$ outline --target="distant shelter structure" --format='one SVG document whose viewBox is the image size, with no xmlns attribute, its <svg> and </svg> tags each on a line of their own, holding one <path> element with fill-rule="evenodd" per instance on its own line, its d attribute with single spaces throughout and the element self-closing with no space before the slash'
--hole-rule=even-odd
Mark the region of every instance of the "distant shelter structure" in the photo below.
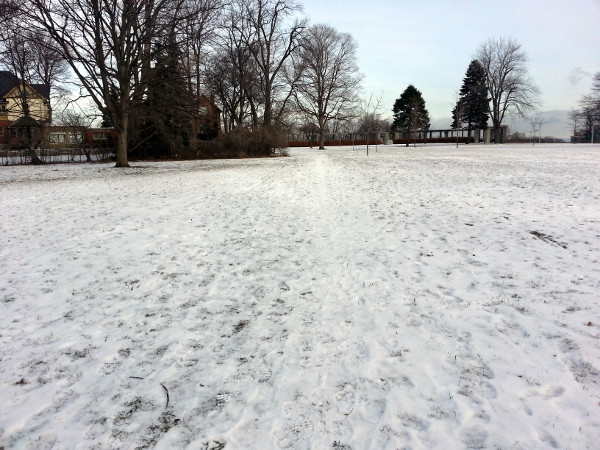
<svg viewBox="0 0 600 450">
<path fill-rule="evenodd" d="M 416 131 L 412 133 L 400 132 L 376 131 L 354 133 L 350 132 L 325 134 L 325 146 L 376 144 L 382 145 L 424 143 L 453 143 L 457 142 L 462 143 L 484 143 L 488 144 L 495 143 L 505 143 L 508 135 L 508 126 L 502 126 L 498 137 L 495 136 L 495 130 L 490 127 L 484 130 L 475 129 L 469 134 L 467 129 L 432 129 Z M 316 134 L 305 131 L 295 131 L 287 133 L 290 146 L 313 146 L 316 142 Z"/>
</svg>

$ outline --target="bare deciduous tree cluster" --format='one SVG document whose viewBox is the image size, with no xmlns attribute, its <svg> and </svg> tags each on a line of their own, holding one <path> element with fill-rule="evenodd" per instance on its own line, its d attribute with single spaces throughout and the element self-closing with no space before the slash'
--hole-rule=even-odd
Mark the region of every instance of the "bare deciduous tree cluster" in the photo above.
<svg viewBox="0 0 600 450">
<path fill-rule="evenodd" d="M 349 117 L 349 107 L 355 100 L 360 78 L 356 73 L 356 44 L 349 35 L 339 33 L 329 26 L 308 28 L 308 19 L 303 16 L 301 5 L 292 0 L 141 0 L 133 2 L 124 0 L 31 0 L 19 6 L 17 20 L 26 22 L 31 35 L 18 34 L 10 38 L 14 45 L 25 40 L 53 53 L 39 61 L 48 64 L 38 70 L 37 79 L 51 82 L 54 89 L 68 64 L 82 95 L 92 100 L 107 124 L 113 126 L 117 135 L 117 166 L 127 166 L 132 141 L 143 142 L 158 133 L 167 134 L 170 127 L 199 118 L 198 97 L 213 93 L 222 109 L 225 132 L 240 126 L 267 129 L 282 123 L 298 112 L 313 119 L 323 131 L 330 120 Z M 14 11 L 12 0 L 0 0 L 4 18 Z M 311 86 L 310 77 L 318 76 L 330 77 L 318 86 Z M 311 64 L 320 51 L 320 67 Z M 152 130 L 140 128 L 155 123 Z M 20 78 L 23 71 L 13 70 Z"/>
<path fill-rule="evenodd" d="M 571 111 L 570 118 L 574 128 L 574 137 L 577 141 L 581 140 L 587 142 L 600 142 L 600 71 L 592 77 L 592 83 L 591 92 L 580 100 L 579 105 L 579 109 Z"/>
<path fill-rule="evenodd" d="M 357 67 L 357 44 L 351 35 L 339 32 L 327 24 L 309 26 L 300 4 L 292 0 L 30 0 L 18 5 L 12 0 L 0 0 L 3 21 L 19 20 L 28 26 L 4 26 L 2 51 L 3 61 L 21 80 L 49 84 L 55 93 L 67 77 L 68 67 L 81 96 L 91 99 L 106 124 L 114 127 L 117 137 L 117 166 L 128 166 L 128 151 L 152 141 L 166 147 L 193 146 L 198 136 L 194 128 L 202 116 L 199 98 L 215 95 L 222 114 L 224 131 L 229 132 L 240 126 L 268 132 L 270 128 L 295 121 L 317 131 L 323 149 L 326 131 L 339 130 L 352 119 L 371 129 L 373 117 L 360 113 L 358 94 L 362 78 Z M 535 108 L 538 92 L 525 68 L 526 57 L 519 44 L 510 39 L 489 39 L 478 49 L 477 58 L 485 70 L 493 126 L 498 130 L 507 112 L 525 113 Z"/>
</svg>

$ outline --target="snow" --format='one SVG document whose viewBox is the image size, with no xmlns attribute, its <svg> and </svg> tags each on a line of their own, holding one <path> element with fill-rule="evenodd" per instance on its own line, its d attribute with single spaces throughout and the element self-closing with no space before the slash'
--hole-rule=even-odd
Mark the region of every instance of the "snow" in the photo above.
<svg viewBox="0 0 600 450">
<path fill-rule="evenodd" d="M 381 147 L 364 148 L 294 149 L 289 158 L 180 162 L 145 162 L 125 171 L 105 164 L 0 167 L 0 449 L 138 448 L 243 449 L 546 448 L 597 448 L 600 432 L 600 180 L 600 146 L 562 145 Z"/>
</svg>

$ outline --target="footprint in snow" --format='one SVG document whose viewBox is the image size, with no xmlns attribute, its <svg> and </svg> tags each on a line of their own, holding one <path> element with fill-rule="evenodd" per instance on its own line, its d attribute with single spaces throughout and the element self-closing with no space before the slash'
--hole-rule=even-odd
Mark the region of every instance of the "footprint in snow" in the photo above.
<svg viewBox="0 0 600 450">
<path fill-rule="evenodd" d="M 551 434 L 546 431 L 542 431 L 538 433 L 538 438 L 545 444 L 553 448 L 558 448 L 559 444 L 556 440 Z"/>
<path fill-rule="evenodd" d="M 481 427 L 477 426 L 469 426 L 461 431 L 462 440 L 466 448 L 471 449 L 481 449 L 485 448 L 485 444 L 488 437 L 488 433 Z"/>
<path fill-rule="evenodd" d="M 308 447 L 308 440 L 313 433 L 314 429 L 313 423 L 309 419 L 305 420 L 286 423 L 282 428 L 276 431 L 276 441 L 279 448 L 303 448 Z"/>
</svg>

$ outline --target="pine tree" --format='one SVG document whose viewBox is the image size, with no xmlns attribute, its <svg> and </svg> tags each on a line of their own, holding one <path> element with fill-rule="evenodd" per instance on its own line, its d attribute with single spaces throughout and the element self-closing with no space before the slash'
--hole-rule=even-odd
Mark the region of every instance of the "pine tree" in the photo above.
<svg viewBox="0 0 600 450">
<path fill-rule="evenodd" d="M 132 127 L 130 148 L 136 149 L 140 156 L 149 157 L 169 157 L 188 147 L 192 136 L 192 125 L 195 97 L 189 90 L 181 63 L 181 51 L 173 35 L 160 42 L 155 43 L 155 58 L 152 78 L 148 85 L 146 100 L 141 106 L 137 115 L 132 118 Z"/>
<path fill-rule="evenodd" d="M 430 123 L 429 114 L 425 106 L 425 102 L 420 91 L 416 89 L 413 85 L 409 85 L 396 101 L 392 110 L 394 114 L 394 119 L 392 125 L 392 131 L 399 131 L 406 133 L 410 136 L 416 131 L 429 129 Z"/>
<path fill-rule="evenodd" d="M 488 90 L 486 84 L 485 70 L 479 61 L 473 60 L 468 67 L 460 91 L 460 119 L 458 123 L 456 115 L 457 105 L 452 112 L 452 128 L 458 128 L 463 125 L 467 127 L 469 137 L 472 129 L 486 129 L 489 116 L 489 105 Z"/>
</svg>

